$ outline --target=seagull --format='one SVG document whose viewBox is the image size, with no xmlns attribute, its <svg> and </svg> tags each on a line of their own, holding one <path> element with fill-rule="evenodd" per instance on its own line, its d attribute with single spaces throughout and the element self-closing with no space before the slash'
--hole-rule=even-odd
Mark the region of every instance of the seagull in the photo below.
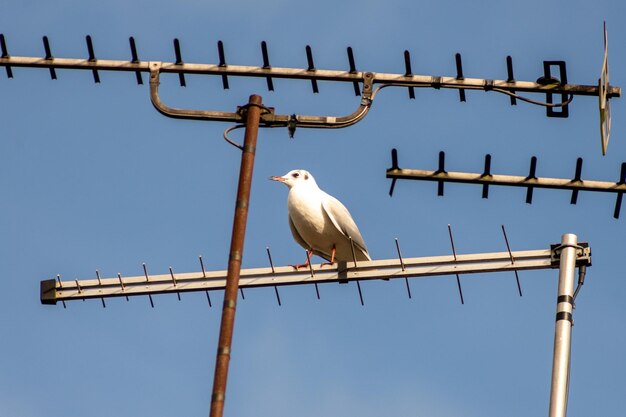
<svg viewBox="0 0 626 417">
<path fill-rule="evenodd" d="M 359 261 L 370 261 L 371 259 L 361 234 L 347 208 L 338 200 L 319 188 L 314 178 L 308 171 L 299 169 L 288 172 L 285 176 L 271 176 L 270 180 L 281 182 L 289 187 L 288 200 L 288 211 L 289 225 L 295 241 L 307 251 L 307 259 L 304 264 L 294 265 L 296 269 L 309 266 L 311 253 L 330 261 L 321 265 L 331 265 L 336 262 Z"/>
</svg>

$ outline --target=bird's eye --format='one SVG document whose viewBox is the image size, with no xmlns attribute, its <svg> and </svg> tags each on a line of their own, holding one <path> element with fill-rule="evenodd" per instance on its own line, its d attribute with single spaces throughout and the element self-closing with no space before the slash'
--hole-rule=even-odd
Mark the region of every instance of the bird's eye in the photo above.
<svg viewBox="0 0 626 417">
<path fill-rule="evenodd" d="M 292 174 L 292 177 L 297 178 L 299 177 L 299 173 L 297 172 L 296 172 Z"/>
</svg>

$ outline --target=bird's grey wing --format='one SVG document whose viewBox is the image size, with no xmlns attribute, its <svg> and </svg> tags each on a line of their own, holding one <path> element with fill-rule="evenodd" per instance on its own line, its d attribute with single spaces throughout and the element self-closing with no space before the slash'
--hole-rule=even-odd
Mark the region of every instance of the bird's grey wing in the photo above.
<svg viewBox="0 0 626 417">
<path fill-rule="evenodd" d="M 367 248 L 360 232 L 348 210 L 339 200 L 325 193 L 322 203 L 322 206 L 325 212 L 336 228 L 342 232 L 347 237 L 351 237 L 355 245 L 367 254 Z"/>
<path fill-rule="evenodd" d="M 311 245 L 307 244 L 305 240 L 301 236 L 298 231 L 290 216 L 289 218 L 289 224 L 294 240 L 301 246 L 307 250 L 312 249 Z M 329 254 L 326 254 L 317 250 L 313 250 L 314 254 L 328 260 L 331 258 Z"/>
</svg>

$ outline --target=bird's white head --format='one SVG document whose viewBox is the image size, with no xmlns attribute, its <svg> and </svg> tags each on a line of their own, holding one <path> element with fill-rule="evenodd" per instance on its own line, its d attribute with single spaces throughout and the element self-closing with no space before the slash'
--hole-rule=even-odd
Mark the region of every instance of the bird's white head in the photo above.
<svg viewBox="0 0 626 417">
<path fill-rule="evenodd" d="M 278 181 L 283 183 L 289 187 L 290 189 L 296 186 L 302 186 L 304 185 L 317 187 L 315 180 L 311 174 L 305 170 L 300 169 L 296 170 L 292 170 L 283 176 L 274 176 L 270 177 L 270 180 Z"/>
</svg>

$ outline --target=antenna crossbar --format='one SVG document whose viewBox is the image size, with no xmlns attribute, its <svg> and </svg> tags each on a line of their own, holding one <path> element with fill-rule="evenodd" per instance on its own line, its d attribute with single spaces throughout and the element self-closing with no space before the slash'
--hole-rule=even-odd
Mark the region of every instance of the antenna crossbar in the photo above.
<svg viewBox="0 0 626 417">
<path fill-rule="evenodd" d="M 626 163 L 621 164 L 619 180 L 615 182 L 588 180 L 583 180 L 581 176 L 583 160 L 579 157 L 576 164 L 575 174 L 572 179 L 536 177 L 537 158 L 532 156 L 531 160 L 529 174 L 525 176 L 491 174 L 491 155 L 487 154 L 485 158 L 485 169 L 483 173 L 455 172 L 445 170 L 445 154 L 442 150 L 439 154 L 439 166 L 437 170 L 406 169 L 398 167 L 398 157 L 396 149 L 392 149 L 392 167 L 386 170 L 386 177 L 392 180 L 390 195 L 392 195 L 397 180 L 438 181 L 438 195 L 443 197 L 443 186 L 444 182 L 471 184 L 479 184 L 483 186 L 483 198 L 488 198 L 489 186 L 495 185 L 502 186 L 523 187 L 527 189 L 526 203 L 532 204 L 533 188 L 572 190 L 571 204 L 576 204 L 579 191 L 590 191 L 616 194 L 616 202 L 614 212 L 614 218 L 619 218 L 623 196 L 626 192 Z"/>
<path fill-rule="evenodd" d="M 394 179 L 403 179 L 427 181 L 437 181 L 491 185 L 496 185 L 520 187 L 532 187 L 539 188 L 589 191 L 613 193 L 626 193 L 626 183 L 585 180 L 581 180 L 575 181 L 571 179 L 553 178 L 542 177 L 532 178 L 523 176 L 503 175 L 499 175 L 495 174 L 486 176 L 480 173 L 456 172 L 441 172 L 429 170 L 409 169 L 389 169 L 386 174 L 387 178 Z"/>
<path fill-rule="evenodd" d="M 554 269 L 559 267 L 558 261 L 553 249 L 489 253 L 461 254 L 446 256 L 391 259 L 359 262 L 354 267 L 352 262 L 340 264 L 335 267 L 317 266 L 304 270 L 296 270 L 291 266 L 245 269 L 241 270 L 239 287 L 243 288 L 330 283 L 342 283 L 361 280 L 429 277 L 458 274 L 468 274 L 539 269 Z M 135 276 L 64 281 L 52 279 L 41 281 L 41 303 L 46 304 L 55 304 L 60 301 L 95 299 L 201 291 L 224 290 L 226 281 L 226 270 L 172 274 Z M 580 264 L 590 264 L 590 249 L 582 244 L 576 261 Z"/>
<path fill-rule="evenodd" d="M 277 67 L 269 67 L 230 65 L 147 61 L 93 60 L 85 59 L 8 56 L 0 58 L 0 67 L 13 67 L 109 71 L 128 72 L 150 72 L 151 62 L 158 62 L 162 73 L 255 77 L 347 82 L 361 82 L 367 72 L 362 71 L 350 71 Z M 598 96 L 600 91 L 599 85 L 583 85 L 554 83 L 548 84 L 527 81 L 507 80 L 493 80 L 477 78 L 459 78 L 455 77 L 385 73 L 372 73 L 374 84 L 405 87 L 422 87 L 489 90 L 500 89 L 509 92 L 527 92 Z M 621 87 L 608 86 L 606 93 L 608 98 L 621 97 Z"/>
</svg>

